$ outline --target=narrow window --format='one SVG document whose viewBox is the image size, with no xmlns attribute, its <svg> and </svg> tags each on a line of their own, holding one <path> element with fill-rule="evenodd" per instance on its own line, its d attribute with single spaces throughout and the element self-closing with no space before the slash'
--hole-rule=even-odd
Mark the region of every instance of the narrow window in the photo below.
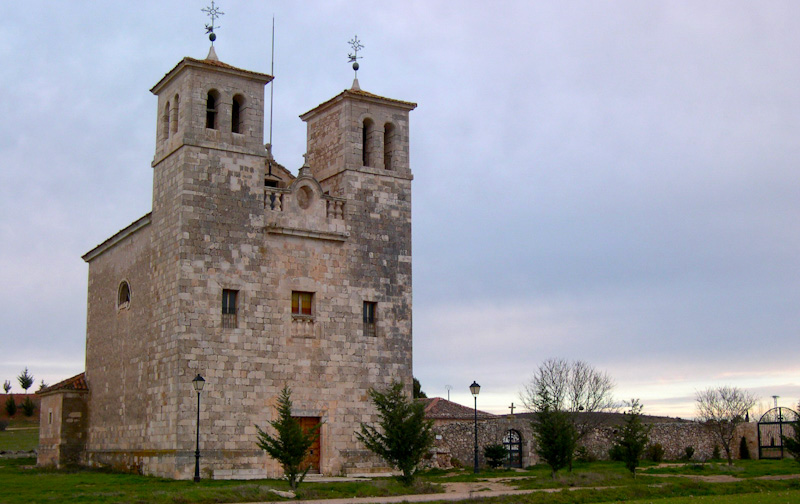
<svg viewBox="0 0 800 504">
<path fill-rule="evenodd" d="M 362 136 L 362 161 L 364 166 L 371 166 L 373 154 L 372 149 L 372 138 L 374 131 L 374 123 L 368 118 L 363 121 Z"/>
<path fill-rule="evenodd" d="M 243 98 L 240 94 L 233 97 L 232 108 L 232 124 L 231 128 L 233 133 L 243 133 Z"/>
<path fill-rule="evenodd" d="M 384 168 L 387 170 L 392 170 L 392 159 L 394 147 L 394 137 L 395 137 L 393 124 L 389 123 L 386 123 L 384 129 Z"/>
<path fill-rule="evenodd" d="M 53 416 L 52 410 L 49 410 L 48 413 L 48 424 L 52 424 Z"/>
<path fill-rule="evenodd" d="M 223 328 L 237 328 L 237 299 L 238 291 L 234 290 L 224 289 L 222 292 L 222 324 Z"/>
<path fill-rule="evenodd" d="M 119 309 L 128 308 L 130 303 L 131 296 L 130 287 L 127 281 L 122 281 L 118 288 L 118 297 L 117 308 Z"/>
<path fill-rule="evenodd" d="M 213 129 L 217 129 L 217 92 L 213 90 L 208 93 L 207 97 L 206 118 L 206 128 Z"/>
<path fill-rule="evenodd" d="M 180 102 L 180 97 L 176 94 L 174 98 L 174 111 L 171 115 L 170 127 L 172 134 L 176 134 L 178 127 L 179 114 Z"/>
<path fill-rule="evenodd" d="M 313 298 L 313 293 L 309 292 L 292 291 L 292 315 L 296 317 L 309 317 L 313 316 L 312 306 Z"/>
<path fill-rule="evenodd" d="M 162 119 L 162 125 L 163 137 L 165 140 L 169 138 L 170 134 L 170 102 L 167 102 L 165 105 L 164 111 Z"/>
<path fill-rule="evenodd" d="M 376 336 L 376 315 L 377 303 L 365 301 L 363 304 L 363 322 L 364 326 L 363 331 L 365 336 Z"/>
</svg>

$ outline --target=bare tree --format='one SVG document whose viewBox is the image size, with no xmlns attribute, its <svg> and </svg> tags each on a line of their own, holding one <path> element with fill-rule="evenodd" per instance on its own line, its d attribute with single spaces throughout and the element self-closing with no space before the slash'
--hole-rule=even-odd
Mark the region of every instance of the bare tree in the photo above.
<svg viewBox="0 0 800 504">
<path fill-rule="evenodd" d="M 530 411 L 536 411 L 543 392 L 546 392 L 552 406 L 560 411 L 573 412 L 593 412 L 610 411 L 615 409 L 612 392 L 615 385 L 612 378 L 605 372 L 599 371 L 584 361 L 576 361 L 570 362 L 564 359 L 555 359 L 551 358 L 544 361 L 537 369 L 529 381 L 523 385 L 523 390 L 520 394 L 520 398 L 524 407 Z"/>
<path fill-rule="evenodd" d="M 599 371 L 584 361 L 573 361 L 551 358 L 542 362 L 527 383 L 523 384 L 523 389 L 520 395 L 521 402 L 528 411 L 542 412 L 544 405 L 555 411 L 568 413 L 576 435 L 576 443 L 593 430 L 602 422 L 602 418 L 596 413 L 616 410 L 612 395 L 614 384 L 613 380 L 607 373 Z M 571 459 L 569 463 L 571 470 Z"/>
<path fill-rule="evenodd" d="M 737 426 L 745 422 L 748 411 L 756 405 L 758 399 L 748 391 L 732 386 L 726 386 L 713 387 L 696 393 L 696 400 L 697 420 L 705 425 L 714 435 L 725 451 L 728 465 L 732 465 L 732 456 L 731 445 Z"/>
</svg>

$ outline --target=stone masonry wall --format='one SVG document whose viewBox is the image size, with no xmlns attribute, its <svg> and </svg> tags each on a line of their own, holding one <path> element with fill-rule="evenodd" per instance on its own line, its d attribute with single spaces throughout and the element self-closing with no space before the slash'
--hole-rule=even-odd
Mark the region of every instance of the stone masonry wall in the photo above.
<svg viewBox="0 0 800 504">
<path fill-rule="evenodd" d="M 40 435 L 37 462 L 38 466 L 49 466 L 62 467 L 81 463 L 85 448 L 86 440 L 87 414 L 87 394 L 83 391 L 64 390 L 46 394 L 41 398 Z"/>
<path fill-rule="evenodd" d="M 112 249 L 91 260 L 88 291 L 86 378 L 90 391 L 88 396 L 92 406 L 88 413 L 88 450 L 115 450 L 142 445 L 147 437 L 148 388 L 151 378 L 147 335 L 150 328 L 154 306 L 151 273 L 151 226 L 144 226 L 115 245 Z M 118 289 L 123 280 L 130 285 L 130 304 L 118 307 Z"/>
<path fill-rule="evenodd" d="M 650 444 L 660 443 L 665 450 L 665 460 L 677 460 L 683 457 L 687 446 L 692 446 L 695 451 L 693 460 L 707 460 L 711 458 L 715 446 L 719 444 L 707 428 L 700 424 L 692 422 L 651 423 Z M 453 420 L 447 421 L 437 420 L 434 429 L 436 440 L 428 465 L 436 467 L 448 467 L 459 464 L 469 467 L 473 464 L 474 454 L 474 423 L 470 420 Z M 536 452 L 529 420 L 518 418 L 499 417 L 493 420 L 478 420 L 479 465 L 484 465 L 483 448 L 491 444 L 502 444 L 502 440 L 509 429 L 515 429 L 520 433 L 522 442 L 522 461 L 523 467 L 540 463 Z M 608 460 L 616 429 L 612 427 L 601 427 L 591 434 L 581 443 L 593 457 L 599 460 Z M 739 458 L 739 441 L 742 436 L 746 438 L 751 458 L 757 457 L 757 435 L 755 422 L 740 426 L 732 444 L 733 459 Z M 720 445 L 720 453 L 724 458 L 725 452 Z"/>
</svg>

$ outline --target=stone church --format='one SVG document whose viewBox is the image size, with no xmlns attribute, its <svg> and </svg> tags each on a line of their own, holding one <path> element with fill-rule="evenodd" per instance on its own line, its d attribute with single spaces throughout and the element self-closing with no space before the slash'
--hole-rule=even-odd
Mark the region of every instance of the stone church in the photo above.
<svg viewBox="0 0 800 504">
<path fill-rule="evenodd" d="M 282 476 L 281 467 L 256 446 L 256 424 L 268 430 L 267 421 L 274 418 L 277 395 L 285 385 L 292 389 L 293 414 L 307 425 L 321 424 L 321 436 L 309 460 L 314 470 L 330 475 L 384 470 L 383 463 L 364 449 L 353 434 L 361 423 L 376 420 L 367 392 L 371 387 L 382 389 L 399 380 L 412 390 L 411 173 L 409 162 L 409 113 L 417 105 L 361 91 L 356 79 L 351 87 L 300 116 L 307 126 L 307 159 L 296 176 L 275 161 L 264 142 L 264 88 L 274 77 L 220 62 L 212 46 L 207 59 L 184 58 L 150 89 L 157 97 L 157 134 L 154 161 L 152 210 L 82 256 L 89 268 L 85 372 L 42 391 L 39 465 L 62 465 L 74 462 L 173 478 L 193 476 L 198 400 L 191 381 L 199 373 L 206 381 L 200 396 L 200 465 L 203 478 L 253 478 Z"/>
</svg>

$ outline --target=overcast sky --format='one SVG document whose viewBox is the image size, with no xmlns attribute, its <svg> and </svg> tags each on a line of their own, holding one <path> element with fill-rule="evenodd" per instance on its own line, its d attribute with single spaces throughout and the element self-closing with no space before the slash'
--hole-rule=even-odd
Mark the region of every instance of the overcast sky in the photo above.
<svg viewBox="0 0 800 504">
<path fill-rule="evenodd" d="M 420 104 L 411 114 L 411 161 L 413 174 L 414 372 L 429 395 L 444 396 L 471 406 L 468 385 L 476 379 L 481 385 L 480 408 L 504 413 L 539 362 L 550 357 L 585 360 L 616 378 L 618 398 L 640 397 L 647 413 L 692 416 L 695 390 L 726 383 L 750 389 L 770 403 L 777 394 L 783 406 L 795 406 L 800 396 L 800 74 L 800 2 L 615 1 L 402 1 L 251 2 L 222 0 L 216 51 L 222 62 L 269 74 L 271 16 L 276 22 L 273 150 L 279 162 L 297 173 L 305 147 L 305 125 L 297 116 L 351 86 L 353 72 L 347 60 L 348 42 L 356 33 L 365 47 L 358 79 L 363 90 Z M 0 380 L 13 380 L 25 366 L 50 384 L 84 370 L 87 266 L 79 256 L 150 210 L 157 99 L 148 90 L 184 56 L 205 58 L 209 44 L 204 32 L 206 1 L 18 2 L 4 4 L 0 69 Z"/>
</svg>

